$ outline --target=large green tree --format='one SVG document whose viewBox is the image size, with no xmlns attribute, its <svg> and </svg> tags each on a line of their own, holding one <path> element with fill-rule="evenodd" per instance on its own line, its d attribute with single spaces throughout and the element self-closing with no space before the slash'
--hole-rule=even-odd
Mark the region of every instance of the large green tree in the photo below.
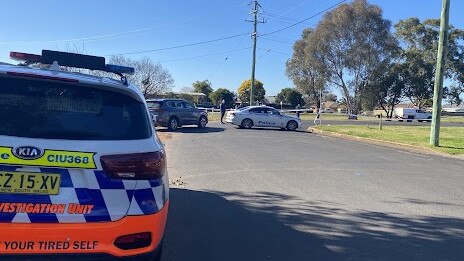
<svg viewBox="0 0 464 261">
<path fill-rule="evenodd" d="M 421 22 L 418 18 L 411 18 L 397 22 L 395 26 L 397 38 L 400 40 L 402 48 L 401 57 L 406 81 L 405 90 L 405 96 L 416 106 L 421 107 L 430 102 L 433 96 L 434 81 L 435 73 L 435 67 L 438 45 L 438 39 L 440 28 L 440 20 L 436 19 L 427 19 Z M 449 81 L 454 81 L 461 85 L 464 75 L 464 31 L 456 28 L 450 25 L 449 29 L 448 48 L 445 64 L 445 78 Z"/>
<path fill-rule="evenodd" d="M 217 106 L 224 100 L 226 105 L 226 108 L 232 108 L 235 104 L 234 98 L 234 94 L 227 89 L 223 88 L 220 88 L 215 91 L 211 93 L 210 94 L 209 98 L 212 100 L 213 104 Z"/>
<path fill-rule="evenodd" d="M 456 105 L 458 106 L 462 104 L 463 102 L 462 94 L 464 93 L 464 87 L 459 87 L 461 86 L 454 85 L 449 88 L 445 88 L 444 91 L 444 98 L 452 105 Z"/>
<path fill-rule="evenodd" d="M 238 89 L 237 94 L 238 92 L 238 96 L 242 103 L 248 103 L 250 99 L 251 80 L 245 80 Z M 253 100 L 254 101 L 262 102 L 264 99 L 266 91 L 265 90 L 263 86 L 263 83 L 258 80 L 255 80 L 255 82 Z"/>
<path fill-rule="evenodd" d="M 194 92 L 206 94 L 206 100 L 209 101 L 209 95 L 214 91 L 212 87 L 210 82 L 207 80 L 203 80 L 205 81 L 197 81 L 192 84 L 194 91 Z"/>
<path fill-rule="evenodd" d="M 314 104 L 319 107 L 320 101 L 320 92 L 324 90 L 326 81 L 321 73 L 320 74 L 314 64 L 314 57 L 308 54 L 306 49 L 313 29 L 306 28 L 302 34 L 302 39 L 296 41 L 293 47 L 293 53 L 292 58 L 287 61 L 286 66 L 286 74 L 293 82 L 297 90 L 305 96 L 309 104 Z"/>
<path fill-rule="evenodd" d="M 366 0 L 356 0 L 350 3 L 341 5 L 335 9 L 325 14 L 313 32 L 309 33 L 304 53 L 305 66 L 314 70 L 325 80 L 326 84 L 340 89 L 349 111 L 355 113 L 360 110 L 362 96 L 369 87 L 375 72 L 386 68 L 392 58 L 397 53 L 398 45 L 396 40 L 390 31 L 391 25 L 390 21 L 383 18 L 381 8 L 375 5 L 368 4 Z"/>
<path fill-rule="evenodd" d="M 303 106 L 305 102 L 302 96 L 302 94 L 293 88 L 284 88 L 277 94 L 276 98 L 276 102 L 279 103 L 281 102 L 292 105 L 292 107 L 296 107 L 298 105 Z"/>
<path fill-rule="evenodd" d="M 388 118 L 392 117 L 395 106 L 401 102 L 404 96 L 404 91 L 406 82 L 403 64 L 393 63 L 387 70 L 377 71 L 370 83 L 370 86 L 364 94 L 362 101 L 364 109 L 368 110 L 372 110 L 378 107 L 382 108 L 385 112 Z"/>
</svg>

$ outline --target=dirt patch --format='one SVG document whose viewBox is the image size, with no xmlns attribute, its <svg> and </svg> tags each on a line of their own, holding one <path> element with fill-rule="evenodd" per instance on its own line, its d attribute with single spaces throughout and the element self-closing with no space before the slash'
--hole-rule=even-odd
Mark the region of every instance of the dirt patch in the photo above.
<svg viewBox="0 0 464 261">
<path fill-rule="evenodd" d="M 159 138 L 163 144 L 164 143 L 165 143 L 172 139 L 173 137 L 172 133 L 162 132 L 158 132 L 156 133 Z"/>
</svg>

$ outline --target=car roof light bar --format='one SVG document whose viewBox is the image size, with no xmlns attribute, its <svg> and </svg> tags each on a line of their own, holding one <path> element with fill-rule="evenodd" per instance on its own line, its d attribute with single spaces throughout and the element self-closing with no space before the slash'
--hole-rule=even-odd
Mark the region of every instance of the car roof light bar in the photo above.
<svg viewBox="0 0 464 261">
<path fill-rule="evenodd" d="M 40 62 L 44 64 L 53 64 L 54 61 L 57 61 L 60 66 L 64 66 L 94 70 L 99 70 L 104 71 L 106 67 L 105 66 L 105 58 L 103 57 L 93 56 L 80 54 L 63 52 L 46 50 L 42 50 L 42 58 Z"/>
<path fill-rule="evenodd" d="M 41 62 L 42 57 L 41 56 L 41 55 L 32 54 L 17 52 L 10 52 L 10 58 L 17 61 L 29 62 L 30 63 L 36 63 Z"/>
<path fill-rule="evenodd" d="M 116 74 L 122 77 L 124 73 L 125 74 L 130 74 L 131 75 L 135 73 L 135 69 L 131 67 L 122 66 L 118 65 L 106 64 L 104 57 L 95 56 L 72 53 L 63 52 L 47 50 L 42 50 L 42 55 L 32 54 L 17 52 L 10 52 L 10 58 L 19 61 L 25 62 L 26 64 L 35 63 L 49 64 L 52 65 L 55 61 L 61 66 L 65 66 L 85 69 L 94 70 L 98 70 L 102 71 Z M 126 81 L 125 79 L 122 81 Z"/>
<path fill-rule="evenodd" d="M 118 65 L 107 64 L 105 70 L 107 72 L 109 72 L 119 74 L 128 74 L 132 75 L 135 73 L 135 69 L 131 67 L 122 66 Z"/>
</svg>

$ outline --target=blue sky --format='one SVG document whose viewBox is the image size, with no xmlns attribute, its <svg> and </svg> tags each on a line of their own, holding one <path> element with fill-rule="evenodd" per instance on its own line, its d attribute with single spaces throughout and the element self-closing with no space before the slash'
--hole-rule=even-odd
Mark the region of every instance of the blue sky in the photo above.
<svg viewBox="0 0 464 261">
<path fill-rule="evenodd" d="M 108 55 L 163 48 L 210 40 L 250 32 L 253 25 L 244 20 L 250 18 L 251 8 L 245 0 L 148 1 L 99 1 L 91 0 L 69 1 L 46 0 L 36 1 L 24 1 L 16 0 L 2 2 L 4 9 L 0 18 L 0 61 L 11 62 L 8 58 L 9 50 L 38 53 L 43 49 L 77 50 L 96 55 Z M 243 80 L 250 78 L 251 72 L 251 38 L 247 35 L 216 42 L 183 48 L 129 55 L 130 59 L 146 56 L 160 63 L 171 72 L 177 89 L 191 85 L 194 81 L 207 79 L 213 84 L 213 88 L 223 87 L 235 91 Z M 291 56 L 293 42 L 299 38 L 304 26 L 314 26 L 322 16 L 317 16 L 303 24 L 260 39 L 258 43 L 256 78 L 263 82 L 268 95 L 274 95 L 285 87 L 291 87 L 292 83 L 285 75 L 285 63 Z M 267 23 L 259 24 L 259 33 L 271 32 L 313 15 L 341 0 L 260 0 Z M 441 0 L 371 0 L 370 3 L 376 4 L 384 9 L 384 17 L 394 22 L 411 17 L 428 18 L 436 18 L 440 16 Z M 450 22 L 456 27 L 464 28 L 464 1 L 451 0 Z"/>
</svg>

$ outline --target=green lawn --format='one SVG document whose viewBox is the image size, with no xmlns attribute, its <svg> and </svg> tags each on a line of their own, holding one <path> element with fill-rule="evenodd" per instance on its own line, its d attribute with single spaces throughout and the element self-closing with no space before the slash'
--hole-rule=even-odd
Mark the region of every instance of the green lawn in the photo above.
<svg viewBox="0 0 464 261">
<path fill-rule="evenodd" d="M 464 154 L 464 127 L 442 127 L 440 135 L 440 147 L 433 147 L 429 145 L 430 126 L 383 126 L 383 130 L 379 130 L 377 126 L 356 126 L 352 125 L 338 126 L 318 126 L 317 129 L 325 131 L 343 134 L 353 136 L 394 142 L 426 148 L 428 148 L 442 152 L 448 153 L 454 155 Z"/>
<path fill-rule="evenodd" d="M 218 112 L 208 112 L 208 120 L 211 121 L 220 121 L 220 113 Z M 226 115 L 225 117 L 224 115 L 224 121 L 225 119 Z"/>
</svg>

